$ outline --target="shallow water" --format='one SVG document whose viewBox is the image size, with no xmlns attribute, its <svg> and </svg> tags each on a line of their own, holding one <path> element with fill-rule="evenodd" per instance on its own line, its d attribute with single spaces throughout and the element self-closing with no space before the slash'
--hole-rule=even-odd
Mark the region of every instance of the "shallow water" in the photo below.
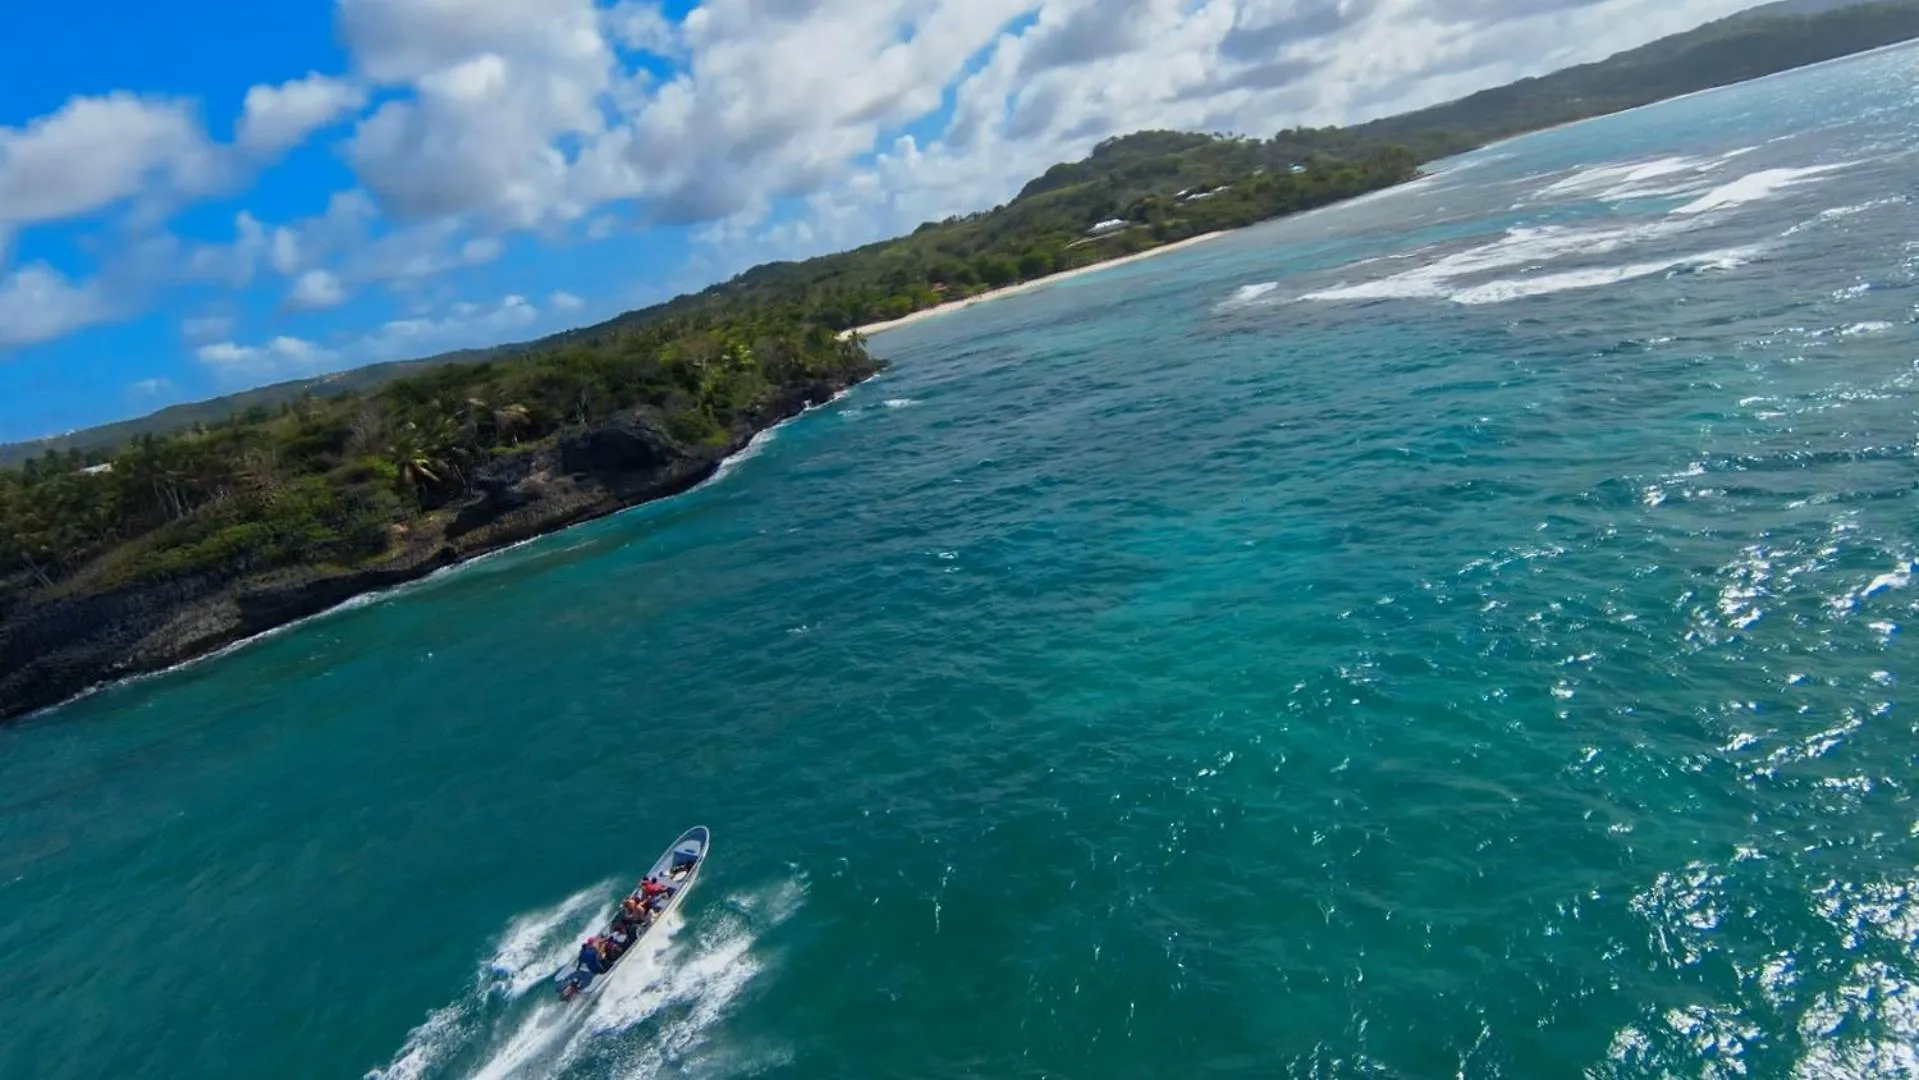
<svg viewBox="0 0 1919 1080">
<path fill-rule="evenodd" d="M 1919 554 L 1916 49 L 1900 49 L 1543 134 L 1452 161 L 1419 184 L 879 336 L 894 371 L 782 429 L 697 493 L 566 532 L 0 732 L 0 1070 L 20 1077 L 862 1076 L 1878 1076 L 1919 1074 L 1919 819 L 1908 786 L 1919 739 L 1906 695 Z M 714 856 L 670 932 L 583 1010 L 550 1003 L 545 981 L 628 879 L 692 823 L 714 827 Z"/>
</svg>

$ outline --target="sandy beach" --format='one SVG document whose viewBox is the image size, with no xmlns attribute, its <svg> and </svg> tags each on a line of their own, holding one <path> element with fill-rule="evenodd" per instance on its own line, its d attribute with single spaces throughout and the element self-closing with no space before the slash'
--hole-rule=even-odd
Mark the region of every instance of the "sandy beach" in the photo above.
<svg viewBox="0 0 1919 1080">
<path fill-rule="evenodd" d="M 917 311 L 899 318 L 864 325 L 842 332 L 843 337 L 856 333 L 869 336 L 1008 296 L 1033 290 L 1076 277 L 1151 258 L 1196 245 L 1227 235 L 1229 229 L 1199 235 L 1144 251 L 1003 287 Z"/>
</svg>

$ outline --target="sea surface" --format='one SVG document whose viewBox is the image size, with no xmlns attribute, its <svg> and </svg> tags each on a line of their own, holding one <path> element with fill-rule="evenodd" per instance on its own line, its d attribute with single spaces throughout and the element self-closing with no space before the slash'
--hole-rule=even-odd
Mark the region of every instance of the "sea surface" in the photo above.
<svg viewBox="0 0 1919 1080">
<path fill-rule="evenodd" d="M 1530 137 L 1447 162 L 1411 186 L 877 336 L 893 371 L 767 435 L 707 486 L 369 599 L 176 672 L 114 688 L 0 731 L 0 1066 L 6 1078 L 359 1077 L 1887 1077 L 1919 1075 L 1919 721 L 1912 692 L 1919 597 L 1919 49 L 1901 48 Z M 546 982 L 630 880 L 690 824 L 714 829 L 713 857 L 680 916 L 589 1005 L 563 1009 Z"/>
</svg>

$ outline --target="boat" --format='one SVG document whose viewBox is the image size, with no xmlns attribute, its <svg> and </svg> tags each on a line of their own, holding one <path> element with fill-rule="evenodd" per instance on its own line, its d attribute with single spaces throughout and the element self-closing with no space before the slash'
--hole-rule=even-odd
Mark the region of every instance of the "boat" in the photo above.
<svg viewBox="0 0 1919 1080">
<path fill-rule="evenodd" d="M 597 972 L 590 969 L 583 958 L 555 977 L 559 996 L 563 1002 L 594 994 L 609 981 L 612 972 L 626 957 L 637 951 L 642 940 L 682 903 L 695 884 L 710 847 L 710 830 L 698 825 L 682 834 L 660 857 L 632 891 L 622 901 L 608 925 L 587 942 L 588 947 L 601 940 L 622 942 Z M 635 922 L 623 914 L 626 899 L 638 900 L 645 913 Z M 665 889 L 649 896 L 649 883 Z"/>
</svg>

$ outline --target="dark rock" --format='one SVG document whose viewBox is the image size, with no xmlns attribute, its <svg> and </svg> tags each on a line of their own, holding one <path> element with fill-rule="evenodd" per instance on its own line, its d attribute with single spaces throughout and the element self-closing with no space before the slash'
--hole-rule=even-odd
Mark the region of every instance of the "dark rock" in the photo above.
<svg viewBox="0 0 1919 1080">
<path fill-rule="evenodd" d="M 575 474 L 627 474 L 657 470 L 688 455 L 654 419 L 644 411 L 619 415 L 605 423 L 561 437 L 559 445 L 559 466 L 562 471 Z"/>
</svg>

